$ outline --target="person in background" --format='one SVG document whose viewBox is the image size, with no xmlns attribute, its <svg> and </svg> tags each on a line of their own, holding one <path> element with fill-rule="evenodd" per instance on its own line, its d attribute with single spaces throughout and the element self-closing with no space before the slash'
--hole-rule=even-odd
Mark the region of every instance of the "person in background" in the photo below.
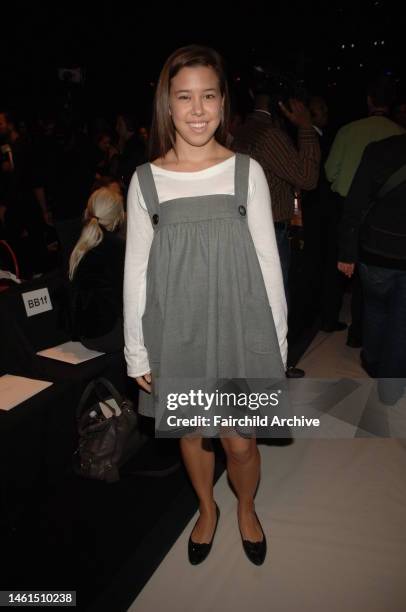
<svg viewBox="0 0 406 612">
<path fill-rule="evenodd" d="M 326 136 L 326 132 L 329 121 L 329 111 L 328 106 L 326 101 L 323 97 L 318 95 L 315 95 L 310 98 L 309 103 L 309 109 L 311 114 L 312 122 L 314 128 L 318 133 L 320 137 Z"/>
<path fill-rule="evenodd" d="M 279 84 L 265 81 L 257 90 L 254 101 L 254 110 L 236 131 L 231 145 L 233 150 L 250 155 L 263 167 L 270 191 L 273 218 L 279 254 L 282 268 L 285 291 L 289 308 L 289 299 L 288 282 L 290 262 L 290 247 L 288 235 L 289 225 L 294 213 L 295 190 L 310 190 L 316 187 L 319 174 L 320 150 L 317 133 L 313 127 L 310 112 L 303 102 L 298 99 L 290 98 L 279 88 Z M 285 128 L 285 118 L 298 129 L 298 146 L 297 148 Z M 286 373 L 287 378 L 298 378 L 304 376 L 304 371 L 293 366 L 288 360 L 288 367 Z"/>
<path fill-rule="evenodd" d="M 133 137 L 134 133 L 134 119 L 131 115 L 123 113 L 119 113 L 116 117 L 115 127 L 115 131 L 117 135 L 117 147 L 120 154 L 122 155 L 124 151 L 127 142 Z"/>
<path fill-rule="evenodd" d="M 121 114 L 117 116 L 116 125 L 116 130 L 119 137 L 119 143 L 121 154 L 119 173 L 120 179 L 124 187 L 125 191 L 127 190 L 132 176 L 137 166 L 147 161 L 147 147 L 148 133 L 145 128 L 138 127 L 135 117 L 129 114 Z"/>
<path fill-rule="evenodd" d="M 55 153 L 47 187 L 47 191 L 50 195 L 54 223 L 60 244 L 64 270 L 67 272 L 69 265 L 69 258 L 81 232 L 83 215 L 95 178 L 95 166 L 92 145 L 88 137 L 79 130 L 78 124 L 65 124 L 61 123 L 57 128 Z"/>
<path fill-rule="evenodd" d="M 369 144 L 365 151 L 345 202 L 340 229 L 339 270 L 350 277 L 358 266 L 363 289 L 364 301 L 362 365 L 370 376 L 387 380 L 386 391 L 392 387 L 390 379 L 399 378 L 406 379 L 406 168 L 406 134 Z M 393 402 L 400 396 L 391 390 Z"/>
<path fill-rule="evenodd" d="M 367 145 L 404 132 L 402 127 L 389 118 L 389 113 L 395 98 L 395 83 L 388 77 L 378 77 L 367 86 L 367 95 L 368 117 L 346 124 L 338 131 L 325 164 L 326 175 L 337 200 L 337 207 L 341 216 L 344 200 L 348 194 L 354 177 L 360 163 L 362 156 Z M 352 322 L 348 330 L 347 345 L 353 348 L 358 348 L 362 346 L 362 298 L 361 285 L 356 271 L 353 285 L 351 306 Z"/>
<path fill-rule="evenodd" d="M 75 335 L 87 348 L 103 352 L 114 352 L 124 348 L 123 324 L 123 283 L 125 248 L 125 242 L 118 232 L 124 221 L 123 197 L 117 189 L 102 186 L 90 196 L 84 216 L 85 223 L 78 241 L 70 257 L 69 266 L 69 277 L 72 283 L 73 326 Z"/>
<path fill-rule="evenodd" d="M 105 131 L 96 136 L 97 155 L 96 162 L 96 178 L 103 176 L 110 176 L 118 178 L 119 176 L 119 172 L 120 158 L 119 153 L 115 146 L 113 146 L 111 135 Z"/>
<path fill-rule="evenodd" d="M 119 181 L 113 177 L 107 176 L 103 176 L 95 180 L 91 189 L 91 193 L 103 187 L 105 187 L 118 192 L 122 196 L 122 187 Z"/>
<path fill-rule="evenodd" d="M 403 95 L 397 99 L 392 111 L 391 117 L 396 124 L 400 125 L 404 129 L 406 129 L 406 93 L 403 93 Z"/>
<path fill-rule="evenodd" d="M 22 268 L 22 276 L 26 279 L 49 270 L 49 257 L 47 247 L 47 231 L 50 220 L 46 202 L 42 179 L 36 171 L 31 143 L 19 133 L 15 119 L 7 111 L 0 111 L 0 198 L 2 205 L 5 209 L 3 216 L 6 236 L 8 240 L 18 255 Z"/>
<path fill-rule="evenodd" d="M 123 196 L 123 186 L 121 182 L 112 177 L 104 176 L 96 179 L 91 189 L 91 193 L 103 187 L 107 187 L 111 190 L 115 191 L 121 196 Z M 126 216 L 123 223 L 122 223 L 117 231 L 119 236 L 125 239 L 126 235 Z M 124 210 L 125 208 L 125 199 L 124 201 Z"/>
<path fill-rule="evenodd" d="M 343 278 L 337 269 L 337 228 L 338 220 L 336 202 L 331 193 L 330 187 L 325 174 L 324 166 L 331 144 L 331 137 L 329 131 L 329 111 L 326 101 L 323 97 L 317 95 L 310 98 L 309 105 L 313 126 L 318 135 L 321 152 L 321 163 L 318 183 L 315 189 L 303 192 L 302 197 L 302 213 L 304 232 L 304 249 L 305 271 L 303 282 L 303 287 L 307 287 L 309 291 L 304 292 L 303 300 L 307 303 L 304 307 L 310 323 L 316 312 L 320 314 L 320 329 L 328 333 L 345 330 L 347 326 L 344 322 L 339 321 L 343 289 Z"/>
<path fill-rule="evenodd" d="M 234 135 L 240 126 L 242 124 L 243 120 L 241 113 L 237 111 L 234 111 L 231 113 L 229 129 L 226 142 L 227 146 L 231 148 L 234 137 Z"/>
<path fill-rule="evenodd" d="M 148 147 L 149 137 L 149 132 L 148 128 L 144 125 L 141 125 L 138 130 L 138 135 L 141 141 L 144 143 L 146 149 Z"/>
</svg>

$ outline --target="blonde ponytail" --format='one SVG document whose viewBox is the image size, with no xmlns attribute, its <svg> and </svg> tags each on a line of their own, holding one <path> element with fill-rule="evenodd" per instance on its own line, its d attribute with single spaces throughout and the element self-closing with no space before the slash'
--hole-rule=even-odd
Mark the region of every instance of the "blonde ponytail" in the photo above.
<svg viewBox="0 0 406 612">
<path fill-rule="evenodd" d="M 123 196 L 115 190 L 107 187 L 103 187 L 95 191 L 90 197 L 84 214 L 85 224 L 83 228 L 79 239 L 71 254 L 69 262 L 69 279 L 72 280 L 79 263 L 86 254 L 102 242 L 104 235 L 102 230 L 102 226 L 109 231 L 114 231 L 124 220 Z"/>
<path fill-rule="evenodd" d="M 85 225 L 82 230 L 80 238 L 71 254 L 69 264 L 69 278 L 72 280 L 77 267 L 84 255 L 91 249 L 97 246 L 103 240 L 103 233 L 96 217 L 92 217 Z"/>
</svg>

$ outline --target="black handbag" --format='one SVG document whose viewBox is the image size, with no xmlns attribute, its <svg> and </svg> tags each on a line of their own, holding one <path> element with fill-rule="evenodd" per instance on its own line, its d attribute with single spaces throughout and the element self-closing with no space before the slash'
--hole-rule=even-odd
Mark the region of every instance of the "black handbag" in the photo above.
<svg viewBox="0 0 406 612">
<path fill-rule="evenodd" d="M 138 430 L 138 416 L 134 409 L 133 403 L 121 395 L 110 381 L 104 378 L 99 378 L 90 382 L 84 390 L 77 409 L 77 422 L 79 437 L 79 443 L 73 458 L 73 468 L 75 473 L 86 478 L 100 480 L 108 483 L 117 482 L 120 478 L 119 468 L 139 449 L 146 443 L 147 437 Z M 91 401 L 92 396 L 97 400 Z"/>
</svg>

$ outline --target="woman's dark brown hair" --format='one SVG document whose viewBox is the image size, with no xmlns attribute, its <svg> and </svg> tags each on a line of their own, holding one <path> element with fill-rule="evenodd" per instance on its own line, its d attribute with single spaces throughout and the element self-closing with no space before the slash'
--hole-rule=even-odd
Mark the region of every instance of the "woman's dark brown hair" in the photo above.
<svg viewBox="0 0 406 612">
<path fill-rule="evenodd" d="M 175 145 L 175 129 L 169 111 L 169 95 L 171 81 L 183 67 L 207 66 L 212 67 L 218 77 L 221 95 L 224 96 L 224 104 L 221 122 L 216 131 L 215 135 L 216 139 L 220 144 L 225 145 L 227 136 L 230 113 L 230 105 L 228 85 L 223 59 L 213 48 L 197 45 L 190 45 L 179 49 L 173 52 L 166 61 L 160 75 L 155 93 L 153 114 L 149 145 L 149 160 L 151 161 L 159 157 L 164 157 L 169 150 Z"/>
</svg>

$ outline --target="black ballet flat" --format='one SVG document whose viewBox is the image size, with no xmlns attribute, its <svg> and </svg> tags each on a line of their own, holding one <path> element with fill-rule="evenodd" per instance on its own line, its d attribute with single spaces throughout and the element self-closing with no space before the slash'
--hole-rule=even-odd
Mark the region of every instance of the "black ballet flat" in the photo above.
<svg viewBox="0 0 406 612">
<path fill-rule="evenodd" d="M 267 548 L 266 538 L 261 524 L 255 512 L 255 515 L 260 526 L 263 535 L 263 539 L 259 542 L 252 542 L 248 540 L 244 540 L 240 528 L 240 533 L 244 550 L 249 560 L 254 564 L 258 566 L 263 564 L 266 556 Z"/>
<path fill-rule="evenodd" d="M 210 552 L 211 550 L 219 519 L 220 515 L 220 511 L 216 503 L 216 514 L 217 518 L 215 527 L 212 538 L 210 543 L 194 543 L 190 535 L 188 545 L 188 552 L 189 560 L 192 565 L 197 565 L 204 561 Z"/>
</svg>

